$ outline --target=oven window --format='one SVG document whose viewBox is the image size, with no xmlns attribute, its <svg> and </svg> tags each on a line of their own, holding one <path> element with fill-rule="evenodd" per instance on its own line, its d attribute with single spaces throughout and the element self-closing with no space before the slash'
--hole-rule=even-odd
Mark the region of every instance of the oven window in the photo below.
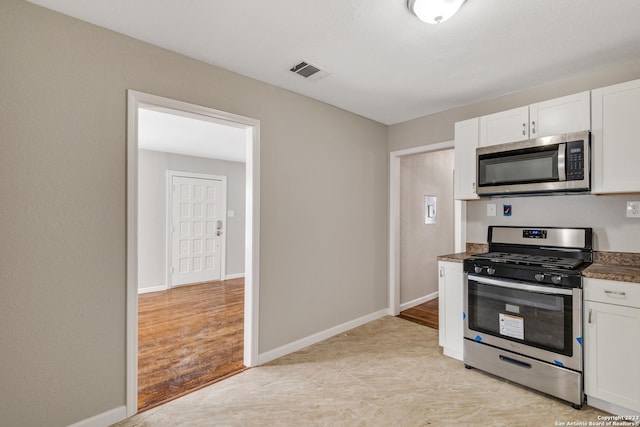
<svg viewBox="0 0 640 427">
<path fill-rule="evenodd" d="M 468 280 L 468 304 L 469 328 L 476 331 L 539 348 L 552 351 L 572 357 L 572 295 L 559 295 L 545 294 L 484 284 Z"/>
<path fill-rule="evenodd" d="M 554 182 L 559 180 L 558 167 L 558 150 L 556 145 L 552 150 L 542 150 L 538 149 L 530 150 L 518 150 L 513 152 L 513 154 L 505 153 L 489 154 L 480 156 L 478 163 L 479 171 L 479 186 L 486 186 L 538 182 Z"/>
</svg>

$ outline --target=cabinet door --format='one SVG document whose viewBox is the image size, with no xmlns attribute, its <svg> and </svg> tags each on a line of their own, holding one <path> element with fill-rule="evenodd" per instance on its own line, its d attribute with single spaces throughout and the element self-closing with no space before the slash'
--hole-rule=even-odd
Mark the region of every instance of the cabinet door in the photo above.
<svg viewBox="0 0 640 427">
<path fill-rule="evenodd" d="M 488 146 L 525 140 L 529 139 L 529 130 L 528 126 L 529 118 L 529 107 L 526 106 L 480 117 L 480 131 L 479 146 Z"/>
<path fill-rule="evenodd" d="M 478 118 L 455 123 L 455 148 L 454 157 L 455 161 L 454 178 L 454 199 L 463 200 L 477 199 L 476 188 L 476 149 L 478 145 L 479 122 Z"/>
<path fill-rule="evenodd" d="M 585 393 L 590 396 L 636 411 L 640 410 L 640 371 L 637 365 L 640 352 L 640 309 L 590 301 L 585 301 L 584 337 L 585 349 L 584 357 L 585 367 L 584 377 L 585 381 Z"/>
<path fill-rule="evenodd" d="M 531 139 L 535 138 L 589 130 L 591 129 L 590 91 L 580 93 L 534 104 L 529 106 L 530 130 L 529 134 Z"/>
<path fill-rule="evenodd" d="M 638 173 L 638 159 L 640 159 L 640 141 L 638 137 L 638 125 L 640 121 L 640 79 L 629 82 L 603 88 L 592 91 L 592 167 L 593 193 L 604 193 L 640 192 L 640 173 Z"/>
<path fill-rule="evenodd" d="M 463 267 L 462 263 L 439 261 L 439 343 L 443 348 L 443 353 L 448 356 L 462 361 L 463 355 Z"/>
</svg>

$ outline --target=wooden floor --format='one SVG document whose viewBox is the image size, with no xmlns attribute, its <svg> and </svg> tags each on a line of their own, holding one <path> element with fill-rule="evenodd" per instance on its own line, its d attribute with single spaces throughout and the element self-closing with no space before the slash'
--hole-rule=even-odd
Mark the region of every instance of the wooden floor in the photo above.
<svg viewBox="0 0 640 427">
<path fill-rule="evenodd" d="M 433 328 L 438 330 L 438 300 L 437 298 L 424 303 L 401 312 L 398 317 Z"/>
<path fill-rule="evenodd" d="M 244 278 L 218 282 L 211 282 L 174 288 L 170 290 L 139 295 L 138 314 L 139 329 L 138 334 L 138 411 L 146 410 L 244 370 L 243 357 Z"/>
</svg>

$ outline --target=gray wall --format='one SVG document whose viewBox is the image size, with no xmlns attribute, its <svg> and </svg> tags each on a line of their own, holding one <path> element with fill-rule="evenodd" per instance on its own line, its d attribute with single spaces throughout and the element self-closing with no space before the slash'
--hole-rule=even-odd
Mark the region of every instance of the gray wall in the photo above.
<svg viewBox="0 0 640 427">
<path fill-rule="evenodd" d="M 167 235 L 165 209 L 166 211 L 166 187 L 168 170 L 184 172 L 202 173 L 227 177 L 227 211 L 234 210 L 234 217 L 227 218 L 226 231 L 226 275 L 244 274 L 245 200 L 245 163 L 181 155 L 155 151 L 139 150 L 139 174 L 138 269 L 138 289 L 161 286 L 166 286 L 166 239 Z"/>
<path fill-rule="evenodd" d="M 0 9 L 0 233 L 4 242 L 0 247 L 0 409 L 2 425 L 65 426 L 125 404 L 126 153 L 126 90 L 132 89 L 255 118 L 261 120 L 261 241 L 259 352 L 264 352 L 387 307 L 387 252 L 388 196 L 387 135 L 385 126 L 322 103 L 117 34 L 19 0 L 1 0 Z"/>
<path fill-rule="evenodd" d="M 437 256 L 454 252 L 454 222 L 453 175 L 454 153 L 452 149 L 430 152 L 407 156 L 400 159 L 400 303 L 403 304 L 426 296 L 438 291 L 438 279 Z M 437 196 L 437 224 L 425 224 L 424 195 Z"/>
<path fill-rule="evenodd" d="M 627 194 L 625 195 L 573 195 L 501 198 L 483 199 L 467 203 L 467 237 L 469 242 L 478 243 L 486 243 L 488 225 L 541 226 L 561 226 L 592 227 L 594 234 L 594 249 L 599 251 L 640 252 L 640 218 L 626 218 L 626 200 L 640 200 L 640 194 Z M 487 218 L 486 207 L 487 203 L 496 203 L 498 216 Z M 512 204 L 512 217 L 502 216 L 503 204 Z"/>
<path fill-rule="evenodd" d="M 467 242 L 486 243 L 487 225 L 496 224 L 566 226 L 576 225 L 594 227 L 596 250 L 640 252 L 640 220 L 624 218 L 626 200 L 640 200 L 640 194 L 632 194 L 624 196 L 596 196 L 584 195 L 541 197 L 526 197 L 497 200 L 496 204 L 511 203 L 515 212 L 511 218 L 486 217 L 486 200 L 467 202 Z M 391 151 L 452 140 L 455 122 L 570 94 L 640 78 L 640 59 L 634 62 L 578 75 L 573 78 L 551 83 L 494 99 L 416 119 L 389 127 L 389 150 Z"/>
</svg>

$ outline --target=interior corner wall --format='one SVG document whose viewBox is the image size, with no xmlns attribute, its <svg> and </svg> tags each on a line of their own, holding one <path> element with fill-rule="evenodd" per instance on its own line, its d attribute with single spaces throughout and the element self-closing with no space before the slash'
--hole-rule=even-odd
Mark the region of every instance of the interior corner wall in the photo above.
<svg viewBox="0 0 640 427">
<path fill-rule="evenodd" d="M 246 182 L 245 163 L 198 157 L 148 150 L 139 150 L 138 167 L 139 192 L 138 197 L 138 287 L 141 291 L 151 288 L 156 290 L 160 287 L 166 287 L 167 260 L 166 199 L 167 170 L 227 176 L 227 211 L 234 211 L 234 216 L 226 219 L 227 234 L 226 275 L 244 275 L 245 204 Z"/>
<path fill-rule="evenodd" d="M 261 245 L 259 304 L 259 352 L 263 353 L 387 308 L 388 246 L 388 162 L 386 126 L 318 101 L 272 86 L 57 13 L 21 0 L 0 1 L 0 219 L 0 284 L 0 379 L 1 425 L 66 426 L 125 406 L 126 303 L 127 89 L 132 89 L 260 120 Z"/>
</svg>

